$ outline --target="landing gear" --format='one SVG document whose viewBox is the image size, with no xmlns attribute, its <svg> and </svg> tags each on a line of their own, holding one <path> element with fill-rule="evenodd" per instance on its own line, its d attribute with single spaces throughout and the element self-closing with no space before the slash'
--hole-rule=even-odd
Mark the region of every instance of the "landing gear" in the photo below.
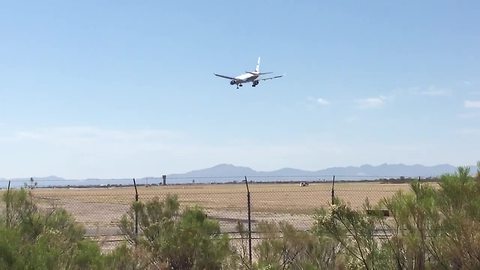
<svg viewBox="0 0 480 270">
<path fill-rule="evenodd" d="M 238 88 L 244 86 L 241 84 L 237 84 L 237 85 L 236 89 L 240 89 Z"/>
<path fill-rule="evenodd" d="M 252 83 L 252 87 L 257 87 L 255 86 L 259 84 L 259 81 L 255 81 Z"/>
</svg>

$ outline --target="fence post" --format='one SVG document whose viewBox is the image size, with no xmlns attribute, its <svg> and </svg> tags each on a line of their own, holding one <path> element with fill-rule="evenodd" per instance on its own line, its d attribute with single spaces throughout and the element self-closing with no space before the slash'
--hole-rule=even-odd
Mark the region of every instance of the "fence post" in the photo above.
<svg viewBox="0 0 480 270">
<path fill-rule="evenodd" d="M 10 203 L 11 199 L 9 193 L 10 193 L 10 189 L 11 181 L 9 180 L 7 189 L 6 202 L 6 224 L 7 228 L 9 228 L 11 223 L 10 210 Z"/>
<path fill-rule="evenodd" d="M 134 209 L 135 213 L 135 246 L 137 246 L 138 240 L 138 205 L 137 205 L 139 198 L 136 182 L 135 178 L 133 178 L 133 180 L 135 191 L 135 205 Z"/>
<path fill-rule="evenodd" d="M 333 206 L 335 203 L 335 175 L 333 175 L 332 182 L 331 199 L 331 207 L 333 207 Z M 335 245 L 333 245 L 332 249 L 332 253 L 333 257 L 332 260 L 333 264 L 333 268 L 337 267 L 336 266 L 336 258 L 335 249 Z M 333 211 L 332 213 L 331 218 L 332 222 L 334 222 L 334 218 Z M 332 208 L 331 208 L 331 212 L 334 209 Z"/>
<path fill-rule="evenodd" d="M 331 198 L 331 204 L 333 205 L 335 202 L 335 188 L 334 190 L 335 186 L 335 175 L 333 175 L 332 183 Z"/>
<path fill-rule="evenodd" d="M 245 175 L 245 182 L 247 190 L 247 204 L 248 222 L 248 231 L 249 249 L 249 259 L 250 269 L 252 266 L 252 242 L 251 231 L 252 233 L 251 226 L 251 199 L 250 194 L 247 177 Z"/>
</svg>

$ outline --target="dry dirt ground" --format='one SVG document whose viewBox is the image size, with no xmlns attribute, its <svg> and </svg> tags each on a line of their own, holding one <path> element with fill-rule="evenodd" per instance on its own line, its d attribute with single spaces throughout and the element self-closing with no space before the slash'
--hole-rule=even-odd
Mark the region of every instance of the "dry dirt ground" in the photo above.
<svg viewBox="0 0 480 270">
<path fill-rule="evenodd" d="M 107 242 L 122 239 L 118 226 L 119 220 L 128 210 L 135 198 L 135 187 L 106 187 L 104 188 L 40 188 L 32 190 L 33 198 L 43 207 L 63 207 L 73 215 L 79 223 L 84 224 L 88 235 L 101 241 Z M 317 183 L 304 186 L 297 184 L 250 184 L 252 218 L 254 229 L 256 223 L 263 220 L 276 221 L 285 221 L 290 223 L 300 230 L 309 230 L 312 226 L 315 209 L 328 206 L 331 201 L 331 183 Z M 139 200 L 145 201 L 157 197 L 161 200 L 169 194 L 177 194 L 182 207 L 196 205 L 201 207 L 207 212 L 209 217 L 219 220 L 223 233 L 235 233 L 237 222 L 247 223 L 247 196 L 245 184 L 197 184 L 195 185 L 142 186 L 138 187 Z M 372 205 L 400 190 L 406 191 L 410 189 L 408 184 L 395 184 L 367 183 L 335 183 L 335 195 L 348 203 L 353 207 L 360 208 L 367 198 Z"/>
<path fill-rule="evenodd" d="M 60 207 L 64 208 L 74 216 L 77 221 L 85 226 L 87 235 L 103 243 L 103 247 L 108 249 L 124 238 L 119 230 L 118 223 L 122 216 L 126 214 L 135 198 L 135 187 L 100 187 L 98 188 L 39 188 L 31 191 L 34 199 L 42 208 Z M 307 230 L 311 228 L 314 222 L 315 210 L 324 207 L 329 207 L 331 200 L 331 183 L 317 183 L 304 186 L 297 184 L 274 184 L 250 183 L 252 231 L 255 231 L 255 225 L 260 221 L 286 221 L 293 225 L 300 230 Z M 197 205 L 203 208 L 210 218 L 218 219 L 222 232 L 236 236 L 238 221 L 247 225 L 247 194 L 245 184 L 190 184 L 190 185 L 144 186 L 138 186 L 139 201 L 147 201 L 157 196 L 161 201 L 169 194 L 177 194 L 182 207 Z M 357 183 L 344 183 L 340 182 L 335 184 L 335 195 L 355 208 L 361 208 L 367 197 L 371 205 L 375 205 L 380 200 L 391 196 L 400 190 L 406 191 L 410 189 L 408 184 Z"/>
</svg>

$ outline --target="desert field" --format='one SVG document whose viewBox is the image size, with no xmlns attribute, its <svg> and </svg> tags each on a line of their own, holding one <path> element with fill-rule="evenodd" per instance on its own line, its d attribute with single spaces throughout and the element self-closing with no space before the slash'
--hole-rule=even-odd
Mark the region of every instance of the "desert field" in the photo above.
<svg viewBox="0 0 480 270">
<path fill-rule="evenodd" d="M 121 218 L 128 210 L 135 198 L 135 187 L 103 187 L 101 188 L 39 188 L 31 191 L 35 201 L 43 208 L 60 207 L 64 208 L 72 214 L 78 222 L 83 223 L 89 236 L 107 241 L 121 237 L 118 227 L 118 223 Z M 275 221 L 288 221 L 300 230 L 307 230 L 312 227 L 314 210 L 329 205 L 331 201 L 331 183 L 316 183 L 305 186 L 298 184 L 276 184 L 250 183 L 251 205 L 253 225 L 262 220 Z M 182 207 L 197 205 L 203 208 L 207 213 L 209 217 L 219 220 L 223 233 L 234 233 L 237 222 L 247 223 L 247 196 L 245 184 L 197 184 L 193 185 L 138 186 L 139 200 L 146 201 L 156 197 L 163 199 L 169 194 L 177 194 Z M 357 183 L 344 183 L 340 182 L 335 184 L 335 195 L 355 208 L 360 208 L 367 198 L 372 205 L 400 190 L 406 191 L 410 189 L 408 184 Z"/>
</svg>

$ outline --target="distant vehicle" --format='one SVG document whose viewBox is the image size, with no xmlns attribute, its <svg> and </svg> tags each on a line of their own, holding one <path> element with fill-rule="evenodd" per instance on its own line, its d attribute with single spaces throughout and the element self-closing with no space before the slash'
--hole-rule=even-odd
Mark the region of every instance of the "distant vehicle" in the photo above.
<svg viewBox="0 0 480 270">
<path fill-rule="evenodd" d="M 283 77 L 283 75 L 279 75 L 271 77 L 265 78 L 260 78 L 260 76 L 270 74 L 273 72 L 260 72 L 260 57 L 258 57 L 257 65 L 256 66 L 255 71 L 246 71 L 246 73 L 233 77 L 218 74 L 214 73 L 214 75 L 223 78 L 231 80 L 229 84 L 238 86 L 236 88 L 242 87 L 244 83 L 250 82 L 252 83 L 252 87 L 254 87 L 259 84 L 259 83 L 262 79 L 262 81 L 274 79 Z"/>
</svg>

